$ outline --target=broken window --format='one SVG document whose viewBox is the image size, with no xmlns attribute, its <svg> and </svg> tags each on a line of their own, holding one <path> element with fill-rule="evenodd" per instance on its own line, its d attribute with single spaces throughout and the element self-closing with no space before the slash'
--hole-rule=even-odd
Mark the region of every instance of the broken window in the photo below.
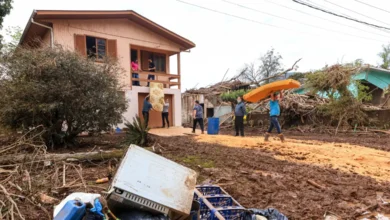
<svg viewBox="0 0 390 220">
<path fill-rule="evenodd" d="M 151 59 L 154 63 L 156 68 L 156 72 L 166 72 L 166 55 L 164 54 L 146 51 L 141 51 L 141 55 L 142 59 L 141 58 L 142 64 L 142 69 L 143 69 L 147 70 L 149 67 L 149 61 L 147 60 Z"/>
<path fill-rule="evenodd" d="M 106 39 L 98 38 L 94 37 L 86 36 L 86 42 L 87 52 L 87 56 L 90 58 L 103 59 L 106 55 Z"/>
</svg>

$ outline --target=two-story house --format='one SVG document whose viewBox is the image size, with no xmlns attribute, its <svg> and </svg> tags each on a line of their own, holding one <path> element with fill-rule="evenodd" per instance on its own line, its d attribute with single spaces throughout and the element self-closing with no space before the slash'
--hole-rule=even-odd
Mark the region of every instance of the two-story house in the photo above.
<svg viewBox="0 0 390 220">
<path fill-rule="evenodd" d="M 187 39 L 178 35 L 131 10 L 123 11 L 79 11 L 35 10 L 32 14 L 24 31 L 20 43 L 21 45 L 36 44 L 38 38 L 42 46 L 49 46 L 60 45 L 66 49 L 77 51 L 86 57 L 95 57 L 97 61 L 107 55 L 116 57 L 125 71 L 125 75 L 119 79 L 123 87 L 124 96 L 129 103 L 128 108 L 124 115 L 124 119 L 131 122 L 134 116 L 141 115 L 142 104 L 144 99 L 149 93 L 148 81 L 163 83 L 165 97 L 170 103 L 170 122 L 175 126 L 181 126 L 181 77 L 180 56 L 181 52 L 194 48 L 195 44 Z M 161 113 L 152 111 L 150 115 L 150 127 L 161 127 Z M 170 67 L 170 60 L 171 56 L 177 57 L 177 74 L 171 74 Z M 130 61 L 137 61 L 141 70 L 137 71 L 138 76 L 133 77 Z M 155 72 L 149 72 L 149 58 L 155 65 Z"/>
</svg>

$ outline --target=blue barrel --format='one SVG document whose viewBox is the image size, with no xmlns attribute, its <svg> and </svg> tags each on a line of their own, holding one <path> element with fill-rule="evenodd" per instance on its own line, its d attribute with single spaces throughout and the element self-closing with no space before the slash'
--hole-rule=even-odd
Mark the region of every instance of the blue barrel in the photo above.
<svg viewBox="0 0 390 220">
<path fill-rule="evenodd" d="M 86 210 L 86 205 L 80 201 L 72 200 L 71 200 L 67 202 L 60 211 L 54 218 L 54 220 L 80 220 L 84 217 Z"/>
<path fill-rule="evenodd" d="M 219 118 L 208 118 L 208 126 L 207 133 L 210 135 L 215 135 L 219 133 Z"/>
</svg>

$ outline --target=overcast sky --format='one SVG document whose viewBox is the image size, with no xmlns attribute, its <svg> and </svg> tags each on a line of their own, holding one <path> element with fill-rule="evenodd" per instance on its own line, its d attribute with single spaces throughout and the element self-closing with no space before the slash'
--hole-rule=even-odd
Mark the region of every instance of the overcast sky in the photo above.
<svg viewBox="0 0 390 220">
<path fill-rule="evenodd" d="M 221 0 L 181 0 L 189 3 L 208 8 L 215 11 L 208 10 L 174 0 L 70 0 L 63 1 L 45 0 L 14 0 L 13 9 L 10 15 L 6 17 L 3 25 L 4 29 L 10 26 L 20 26 L 23 30 L 31 14 L 34 9 L 93 10 L 133 10 L 161 25 L 194 42 L 197 46 L 189 52 L 182 55 L 182 89 L 204 86 L 220 81 L 228 68 L 228 77 L 234 76 L 245 63 L 254 62 L 269 49 L 273 48 L 282 55 L 284 68 L 289 68 L 298 58 L 303 58 L 299 65 L 298 71 L 306 71 L 320 68 L 327 64 L 352 61 L 359 58 L 370 64 L 377 65 L 380 61 L 377 55 L 382 45 L 390 42 L 390 32 L 383 31 L 317 11 L 296 3 L 291 0 L 228 0 L 229 2 L 236 3 L 251 9 L 244 8 Z M 390 1 L 386 0 L 301 0 L 329 10 L 375 24 L 390 27 Z M 359 1 L 385 10 L 389 12 L 385 12 L 360 3 Z M 334 4 L 347 8 L 348 10 L 339 7 Z"/>
</svg>

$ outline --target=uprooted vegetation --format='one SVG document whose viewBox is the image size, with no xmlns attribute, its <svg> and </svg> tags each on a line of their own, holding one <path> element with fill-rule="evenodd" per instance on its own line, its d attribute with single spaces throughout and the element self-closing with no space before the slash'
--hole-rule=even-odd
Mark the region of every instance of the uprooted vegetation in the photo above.
<svg viewBox="0 0 390 220">
<path fill-rule="evenodd" d="M 369 101 L 372 97 L 367 91 L 368 87 L 364 86 L 359 82 L 352 79 L 352 76 L 361 68 L 359 67 L 337 64 L 318 71 L 312 72 L 307 74 L 306 84 L 313 94 L 319 93 L 325 95 L 329 100 L 329 102 L 318 106 L 319 113 L 330 117 L 332 123 L 337 122 L 337 128 L 342 124 L 347 124 L 352 125 L 356 124 L 360 125 L 367 124 L 367 116 L 363 108 L 363 101 Z M 350 90 L 351 85 L 357 89 L 355 94 Z"/>
</svg>

